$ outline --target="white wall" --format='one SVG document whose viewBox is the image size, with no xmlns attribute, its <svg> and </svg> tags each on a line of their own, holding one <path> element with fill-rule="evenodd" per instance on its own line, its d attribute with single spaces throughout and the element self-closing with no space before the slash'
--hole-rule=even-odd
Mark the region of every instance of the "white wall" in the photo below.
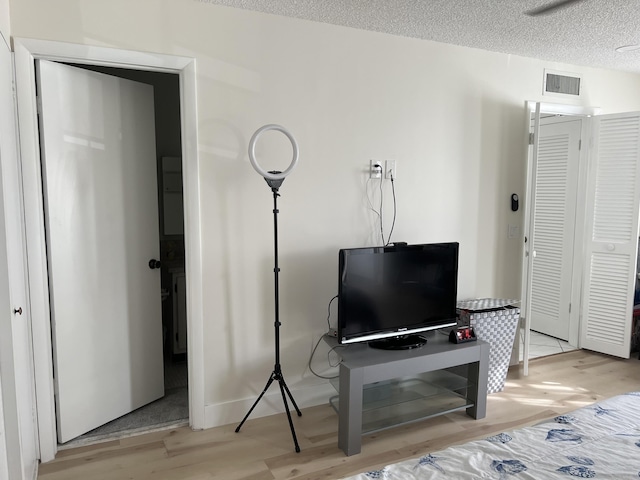
<svg viewBox="0 0 640 480">
<path fill-rule="evenodd" d="M 0 479 L 17 478 L 21 475 L 20 450 L 17 415 L 16 392 L 13 363 L 13 351 L 8 269 L 7 256 L 7 241 L 5 232 L 4 192 L 2 184 L 2 173 L 0 169 L 0 303 L 3 307 L 0 313 L 0 472 Z M 4 161 L 4 156 L 9 154 L 9 142 L 15 142 L 12 137 L 14 130 L 9 124 L 13 119 L 11 75 L 11 58 L 9 46 L 9 6 L 8 1 L 0 0 L 0 160 Z"/>
<path fill-rule="evenodd" d="M 3 377 L 0 370 L 0 478 L 8 478 L 8 464 L 6 438 L 6 434 L 3 404 L 3 391 L 9 387 L 5 379 L 3 383 Z M 8 273 L 8 269 L 5 258 L 5 263 L 0 266 L 0 304 L 5 305 L 9 305 Z M 6 321 L 10 319 L 10 315 L 7 310 L 6 317 L 0 324 L 0 336 L 4 338 L 11 338 L 11 329 L 7 328 Z M 0 234 L 0 252 L 6 252 L 6 241 L 4 228 Z M 4 56 L 9 55 L 9 50 L 2 40 L 0 44 L 0 55 Z M 0 130 L 0 142 L 6 133 Z M 3 203 L 0 195 L 0 210 L 3 210 Z M 1 14 L 7 13 L 8 19 L 8 9 L 0 12 Z M 5 31 L 3 26 L 2 31 L 3 37 Z M 0 159 L 3 153 L 0 150 Z M 0 7 L 5 7 L 5 5 L 0 4 Z M 4 221 L 1 225 L 4 227 Z"/>
<path fill-rule="evenodd" d="M 2 391 L 2 377 L 0 374 L 0 478 L 8 478 L 8 467 L 6 445 L 5 426 L 4 421 Z M 10 36 L 9 13 L 9 5 L 8 0 L 0 0 L 0 34 L 2 38 L 0 38 L 0 50 L 3 52 L 2 55 L 6 55 L 9 50 L 8 40 Z M 0 286 L 6 295 L 6 301 L 8 302 L 8 273 L 6 264 L 4 270 L 0 272 Z M 9 329 L 8 333 L 4 328 L 0 327 L 0 335 L 5 336 L 11 333 Z M 4 241 L 4 229 L 0 238 Z M 4 242 L 0 247 L 4 247 L 6 252 L 6 246 Z M 0 132 L 0 138 L 6 133 Z"/>
<path fill-rule="evenodd" d="M 10 27 L 10 15 L 9 0 L 0 0 L 0 35 L 4 38 L 7 45 L 11 34 Z"/>
<path fill-rule="evenodd" d="M 11 2 L 12 35 L 197 57 L 203 252 L 207 412 L 209 425 L 238 421 L 264 385 L 273 362 L 273 279 L 271 193 L 263 180 L 250 167 L 245 149 L 253 132 L 265 123 L 279 123 L 291 129 L 300 144 L 300 165 L 281 187 L 280 216 L 282 359 L 287 382 L 303 406 L 314 402 L 311 386 L 318 383 L 305 368 L 313 344 L 326 327 L 326 306 L 337 289 L 337 249 L 380 243 L 377 225 L 365 199 L 368 159 L 396 159 L 398 215 L 393 240 L 411 242 L 460 241 L 459 297 L 519 297 L 521 239 L 507 239 L 508 224 L 522 225 L 522 211 L 511 213 L 509 199 L 512 191 L 524 198 L 524 100 L 540 100 L 544 67 L 583 74 L 585 92 L 579 103 L 602 107 L 604 113 L 640 109 L 640 76 L 573 66 L 227 8 L 191 0 L 89 2 L 16 0 Z M 260 157 L 275 149 L 281 155 L 260 160 L 264 167 L 287 167 L 291 155 L 287 142 L 275 134 L 259 148 Z M 257 415 L 282 406 L 276 388 L 273 399 Z M 390 224 L 391 202 L 386 204 L 387 233 Z"/>
<path fill-rule="evenodd" d="M 0 374 L 0 478 L 9 478 L 9 466 L 7 454 L 7 431 L 5 424 L 3 401 L 4 392 L 10 390 L 13 395 L 16 389 L 12 389 L 12 382 L 9 382 L 9 374 L 4 378 Z M 10 40 L 9 4 L 8 0 L 0 0 L 0 52 L 2 69 L 6 69 L 9 65 L 6 60 L 10 55 L 9 38 Z M 4 263 L 0 256 L 0 304 L 9 306 L 8 269 L 5 256 Z M 0 338 L 11 339 L 10 316 L 7 310 L 6 318 L 0 319 Z M 0 210 L 2 217 L 2 230 L 0 234 L 0 255 L 6 254 L 6 241 L 4 227 L 4 216 L 2 196 L 0 193 Z M 7 133 L 4 129 L 0 129 L 0 146 Z M 1 91 L 0 98 L 5 99 L 10 92 Z M 2 106 L 3 110 L 8 107 L 3 102 Z M 0 148 L 0 159 L 3 153 Z M 7 88 L 3 83 L 2 88 Z"/>
<path fill-rule="evenodd" d="M 8 462 L 6 444 L 5 430 L 4 425 L 4 416 L 1 395 L 0 398 L 0 478 L 8 478 Z M 0 377 L 0 383 L 2 380 Z"/>
</svg>

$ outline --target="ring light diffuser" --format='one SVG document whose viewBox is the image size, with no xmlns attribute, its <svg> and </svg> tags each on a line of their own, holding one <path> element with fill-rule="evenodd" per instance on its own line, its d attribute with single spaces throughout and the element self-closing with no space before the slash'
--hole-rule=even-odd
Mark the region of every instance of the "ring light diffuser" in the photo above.
<svg viewBox="0 0 640 480">
<path fill-rule="evenodd" d="M 254 169 L 265 178 L 271 180 L 281 180 L 288 176 L 297 164 L 298 160 L 298 146 L 296 141 L 292 134 L 285 128 L 279 125 L 273 124 L 268 124 L 258 129 L 250 139 L 248 152 L 250 161 Z M 293 151 L 293 155 L 291 163 L 283 172 L 277 173 L 271 173 L 261 168 L 255 157 L 255 145 L 261 134 L 270 130 L 276 130 L 281 132 L 288 137 L 291 143 Z"/>
</svg>

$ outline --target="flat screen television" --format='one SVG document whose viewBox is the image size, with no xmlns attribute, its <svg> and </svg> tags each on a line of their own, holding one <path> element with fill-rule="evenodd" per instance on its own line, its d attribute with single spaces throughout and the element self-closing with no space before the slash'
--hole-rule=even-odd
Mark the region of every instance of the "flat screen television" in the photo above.
<svg viewBox="0 0 640 480">
<path fill-rule="evenodd" d="M 394 349 L 419 347 L 427 340 L 418 333 L 456 325 L 457 280 L 459 243 L 443 243 L 342 249 L 339 252 L 338 327 L 338 339 L 341 344 L 368 342 L 372 347 Z"/>
</svg>

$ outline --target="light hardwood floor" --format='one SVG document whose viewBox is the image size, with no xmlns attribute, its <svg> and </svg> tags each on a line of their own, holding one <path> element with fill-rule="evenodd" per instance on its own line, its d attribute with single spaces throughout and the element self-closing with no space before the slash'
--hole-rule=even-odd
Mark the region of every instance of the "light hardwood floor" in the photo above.
<svg viewBox="0 0 640 480">
<path fill-rule="evenodd" d="M 337 447 L 337 416 L 328 405 L 304 409 L 302 418 L 294 417 L 295 426 L 302 451 L 295 454 L 285 414 L 247 420 L 240 433 L 234 433 L 236 424 L 195 432 L 186 427 L 143 435 L 59 452 L 55 460 L 40 466 L 39 480 L 109 479 L 202 480 L 214 478 L 232 480 L 305 479 L 337 479 L 483 437 L 535 423 L 539 421 L 621 393 L 640 390 L 640 361 L 636 357 L 624 360 L 585 351 L 576 351 L 531 360 L 529 377 L 523 377 L 517 367 L 511 367 L 504 392 L 489 395 L 486 419 L 474 420 L 462 413 L 456 413 L 384 431 L 363 437 L 362 454 L 347 457 Z"/>
</svg>

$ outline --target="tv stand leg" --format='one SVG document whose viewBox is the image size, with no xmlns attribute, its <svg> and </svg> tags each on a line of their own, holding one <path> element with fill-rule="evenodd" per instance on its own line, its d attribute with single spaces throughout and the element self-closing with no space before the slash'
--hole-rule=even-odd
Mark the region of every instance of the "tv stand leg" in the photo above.
<svg viewBox="0 0 640 480">
<path fill-rule="evenodd" d="M 339 409 L 338 447 L 344 451 L 347 457 L 361 452 L 362 423 L 364 372 L 362 368 L 348 369 L 341 364 L 340 368 L 339 383 Z"/>
<path fill-rule="evenodd" d="M 486 415 L 487 392 L 488 388 L 487 382 L 490 347 L 489 343 L 481 345 L 480 361 L 468 364 L 468 378 L 473 380 L 472 387 L 468 388 L 467 397 L 474 405 L 466 410 L 466 413 L 474 419 L 483 419 Z"/>
</svg>

